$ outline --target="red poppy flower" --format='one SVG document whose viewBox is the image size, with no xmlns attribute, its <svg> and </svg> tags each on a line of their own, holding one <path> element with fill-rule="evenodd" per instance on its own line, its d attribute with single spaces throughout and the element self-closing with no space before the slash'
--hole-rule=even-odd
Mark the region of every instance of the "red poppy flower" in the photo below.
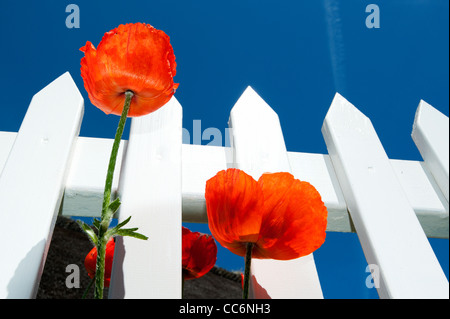
<svg viewBox="0 0 450 319">
<path fill-rule="evenodd" d="M 217 257 L 217 247 L 213 238 L 213 237 L 206 234 L 202 234 L 198 232 L 191 232 L 188 228 L 182 227 L 182 258 L 183 276 L 185 280 L 187 280 L 201 277 L 211 270 L 211 269 L 215 264 Z"/>
<path fill-rule="evenodd" d="M 230 169 L 220 172 L 206 183 L 206 199 L 208 222 L 212 234 L 219 243 L 237 255 L 245 256 L 248 243 L 253 243 L 252 258 L 268 258 L 282 260 L 295 259 L 309 254 L 321 246 L 325 239 L 325 233 L 327 221 L 327 210 L 318 192 L 311 184 L 295 179 L 290 173 L 283 173 L 263 174 L 257 182 L 243 171 L 236 169 Z"/>
<path fill-rule="evenodd" d="M 114 238 L 110 238 L 106 245 L 105 267 L 104 284 L 105 287 L 109 287 L 114 253 L 115 243 Z M 88 274 L 91 279 L 94 278 L 96 270 L 97 250 L 95 246 L 86 256 L 84 264 Z"/>
<path fill-rule="evenodd" d="M 107 114 L 121 115 L 125 99 L 125 92 L 130 90 L 134 93 L 128 115 L 130 117 L 141 116 L 153 112 L 169 101 L 178 86 L 173 81 L 176 71 L 175 58 L 169 37 L 162 31 L 147 24 L 138 23 L 122 25 L 104 34 L 97 50 L 89 40 L 80 50 L 86 54 L 81 60 L 81 75 L 90 99 L 92 103 Z"/>
</svg>

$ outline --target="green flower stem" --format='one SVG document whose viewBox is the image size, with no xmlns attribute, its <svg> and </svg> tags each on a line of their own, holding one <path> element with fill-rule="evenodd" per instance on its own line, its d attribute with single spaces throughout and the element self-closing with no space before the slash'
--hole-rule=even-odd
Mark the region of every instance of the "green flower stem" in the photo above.
<svg viewBox="0 0 450 319">
<path fill-rule="evenodd" d="M 85 290 L 81 298 L 81 299 L 85 299 L 87 295 L 95 280 L 95 276 L 94 278 L 92 278 L 88 286 Z"/>
<path fill-rule="evenodd" d="M 100 226 L 98 230 L 97 253 L 94 299 L 103 299 L 105 265 L 106 245 L 109 239 L 106 233 L 108 229 L 114 212 L 109 208 L 111 197 L 112 182 L 114 173 L 117 156 L 119 147 L 131 102 L 134 93 L 128 90 L 125 94 L 125 101 L 123 109 L 116 133 L 112 149 L 106 178 Z"/>
<path fill-rule="evenodd" d="M 251 264 L 252 252 L 254 244 L 252 243 L 247 243 L 246 251 L 245 264 L 244 280 L 243 291 L 243 299 L 248 299 L 249 285 L 250 270 Z"/>
<path fill-rule="evenodd" d="M 125 91 L 125 101 L 123 109 L 116 133 L 112 150 L 105 183 L 104 197 L 103 201 L 102 212 L 102 219 L 107 212 L 107 208 L 110 203 L 113 177 L 117 156 L 118 151 L 121 139 L 123 133 L 131 102 L 133 95 L 134 95 L 132 91 Z"/>
</svg>

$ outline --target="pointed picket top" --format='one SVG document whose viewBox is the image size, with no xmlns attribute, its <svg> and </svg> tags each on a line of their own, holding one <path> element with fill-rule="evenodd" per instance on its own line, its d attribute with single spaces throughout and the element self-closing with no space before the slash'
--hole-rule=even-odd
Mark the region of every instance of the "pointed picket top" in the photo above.
<svg viewBox="0 0 450 319">
<path fill-rule="evenodd" d="M 273 110 L 249 85 L 231 110 L 229 124 L 231 134 L 230 139 L 232 147 L 240 151 L 232 153 L 235 166 L 245 162 L 248 170 L 253 177 L 257 179 L 262 173 L 274 171 L 273 162 L 278 163 L 282 167 L 289 169 L 289 164 L 286 153 L 287 152 L 278 116 L 274 110 Z"/>
<path fill-rule="evenodd" d="M 449 118 L 426 102 L 421 100 L 417 109 L 413 126 L 412 137 L 424 160 L 426 165 L 430 170 L 448 203 L 449 200 Z"/>
<path fill-rule="evenodd" d="M 74 102 L 78 102 L 81 97 L 82 100 L 82 96 L 71 75 L 70 72 L 67 71 L 61 75 L 50 83 L 45 87 L 35 94 L 32 99 L 37 99 L 46 98 L 48 95 L 57 93 L 61 90 L 64 94 L 68 94 L 68 97 L 74 99 Z"/>
<path fill-rule="evenodd" d="M 84 107 L 84 101 L 69 73 L 66 72 L 48 85 L 33 97 L 2 171 L 0 175 L 0 217 L 7 225 L 0 233 L 0 249 L 8 262 L 0 262 L 0 298 L 33 298 L 36 292 L 49 246 L 55 220 L 59 210 L 75 140 L 79 133 Z"/>
<path fill-rule="evenodd" d="M 272 118 L 278 118 L 278 116 L 274 110 L 267 104 L 265 100 L 261 98 L 255 90 L 249 85 L 242 94 L 232 109 L 231 113 L 236 112 L 241 112 L 244 114 L 255 116 L 255 112 L 262 112 L 262 114 Z"/>
<path fill-rule="evenodd" d="M 328 120 L 333 119 L 334 126 L 338 126 L 343 130 L 358 131 L 356 132 L 364 133 L 368 129 L 373 129 L 373 127 L 370 119 L 358 109 L 353 105 L 346 100 L 343 96 L 338 93 L 336 93 L 331 105 L 326 115 L 325 119 Z M 323 129 L 332 129 L 328 126 L 324 126 Z"/>
<path fill-rule="evenodd" d="M 243 170 L 257 180 L 264 172 L 291 172 L 291 169 L 280 123 L 278 116 L 268 104 L 249 86 L 236 103 L 230 113 L 230 138 L 233 155 L 233 166 Z M 314 261 L 313 254 L 304 257 L 287 261 L 253 259 L 251 269 L 250 297 L 258 299 L 263 298 L 323 298 L 323 295 Z"/>
<path fill-rule="evenodd" d="M 324 120 L 322 131 L 334 167 L 367 261 L 373 271 L 374 283 L 381 298 L 448 298 L 448 281 L 402 188 L 393 168 L 370 120 L 354 106 L 337 93 Z"/>
</svg>

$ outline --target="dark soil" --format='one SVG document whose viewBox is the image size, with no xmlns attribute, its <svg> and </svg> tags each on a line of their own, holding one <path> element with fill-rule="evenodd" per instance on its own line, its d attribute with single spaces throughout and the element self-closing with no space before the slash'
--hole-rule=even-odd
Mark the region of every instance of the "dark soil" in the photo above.
<svg viewBox="0 0 450 319">
<path fill-rule="evenodd" d="M 52 239 L 43 273 L 37 295 L 37 299 L 80 299 L 91 280 L 88 276 L 84 268 L 84 258 L 91 249 L 92 245 L 85 234 L 82 232 L 76 222 L 68 218 L 62 217 L 58 217 L 54 230 Z M 241 280 L 240 274 L 233 273 L 218 267 L 214 267 L 209 273 L 200 278 L 186 281 L 184 287 L 184 299 L 238 299 L 242 297 Z M 69 283 L 74 283 L 73 279 L 75 274 L 73 269 L 65 269 L 70 263 L 79 266 L 80 276 L 79 288 L 68 288 L 66 284 L 66 279 Z M 93 289 L 91 288 L 87 298 L 92 298 L 93 294 Z M 106 299 L 108 292 L 106 287 L 105 292 Z"/>
</svg>

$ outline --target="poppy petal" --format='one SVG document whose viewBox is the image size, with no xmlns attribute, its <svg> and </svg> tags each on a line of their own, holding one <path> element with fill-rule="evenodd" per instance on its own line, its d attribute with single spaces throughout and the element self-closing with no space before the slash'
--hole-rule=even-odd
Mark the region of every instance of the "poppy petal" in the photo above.
<svg viewBox="0 0 450 319">
<path fill-rule="evenodd" d="M 105 33 L 97 49 L 88 41 L 80 50 L 86 54 L 81 60 L 81 74 L 91 102 L 107 114 L 121 115 L 126 91 L 133 91 L 134 95 L 131 104 L 128 116 L 131 117 L 144 115 L 153 112 L 168 102 L 173 95 L 178 85 L 172 81 L 176 73 L 176 67 L 175 56 L 168 36 L 162 31 L 156 29 L 150 25 L 141 23 L 122 25 L 106 33 Z"/>
<path fill-rule="evenodd" d="M 276 173 L 272 174 L 263 174 L 258 182 L 264 195 L 264 200 L 263 219 L 259 239 L 253 253 L 253 257 L 258 258 L 269 258 L 283 260 L 287 260 L 301 257 L 311 253 L 322 245 L 326 237 L 327 210 L 317 190 L 309 183 L 297 180 L 290 173 Z"/>
<path fill-rule="evenodd" d="M 187 228 L 183 227 L 182 240 L 182 263 L 184 278 L 186 280 L 197 278 L 201 277 L 211 270 L 211 269 L 215 264 L 217 257 L 217 247 L 212 236 L 206 234 L 202 234 L 198 232 L 192 232 Z"/>
<path fill-rule="evenodd" d="M 246 242 L 255 242 L 258 240 L 261 224 L 261 212 L 263 205 L 262 192 L 257 182 L 250 176 L 241 170 L 235 169 L 228 169 L 217 173 L 214 177 L 207 181 L 205 194 L 207 209 L 209 227 L 212 234 L 219 243 L 237 255 L 244 256 L 246 252 Z"/>
</svg>

